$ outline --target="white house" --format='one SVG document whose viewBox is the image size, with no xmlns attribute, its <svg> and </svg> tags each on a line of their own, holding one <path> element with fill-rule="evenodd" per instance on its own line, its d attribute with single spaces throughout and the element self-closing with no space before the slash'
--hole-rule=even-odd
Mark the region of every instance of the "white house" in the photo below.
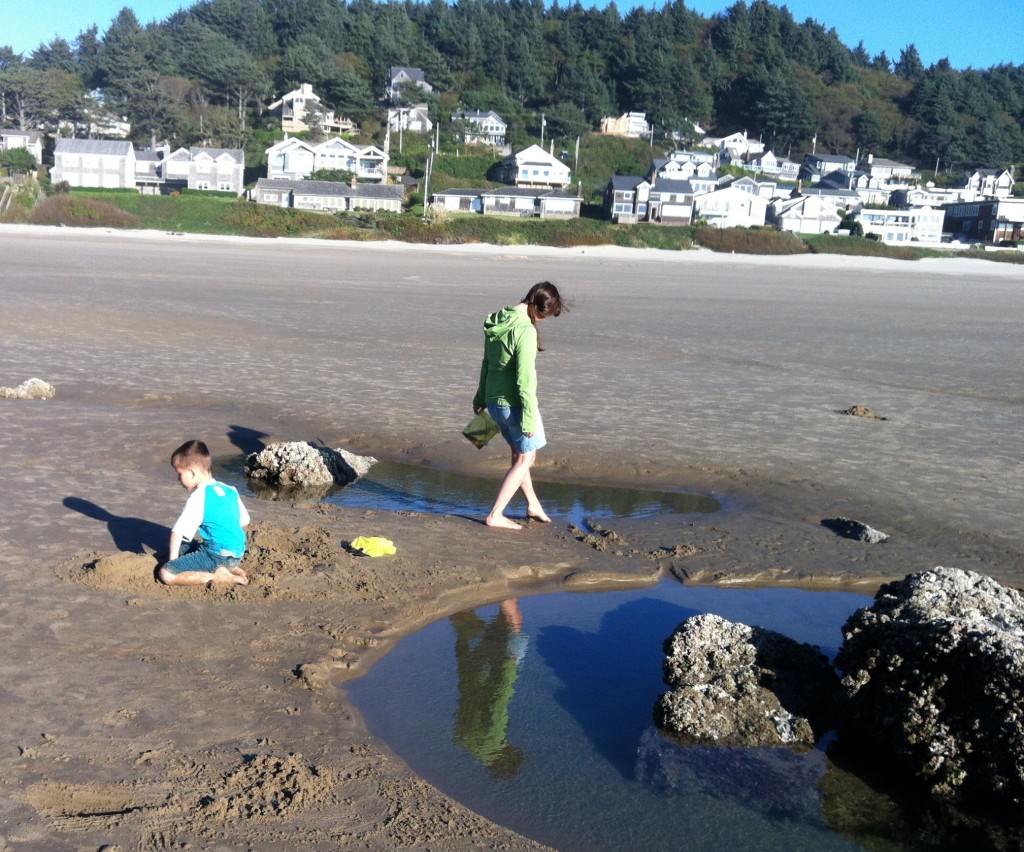
<svg viewBox="0 0 1024 852">
<path fill-rule="evenodd" d="M 54 166 L 51 176 L 53 183 L 67 182 L 71 187 L 123 188 L 135 188 L 135 152 L 131 142 L 118 140 L 94 140 L 61 138 L 57 140 L 54 153 Z"/>
<path fill-rule="evenodd" d="M 505 183 L 520 186 L 553 187 L 565 187 L 571 183 L 570 169 L 565 164 L 538 146 L 533 145 L 505 158 L 491 170 L 495 180 Z"/>
<path fill-rule="evenodd" d="M 373 145 L 359 146 L 339 137 L 332 137 L 317 145 L 294 138 L 284 139 L 267 149 L 267 177 L 273 179 L 303 180 L 315 171 L 328 169 L 348 171 L 361 180 L 382 183 L 386 183 L 388 156 L 383 150 Z"/>
<path fill-rule="evenodd" d="M 649 135 L 652 129 L 646 118 L 646 112 L 628 112 L 618 117 L 605 117 L 600 120 L 600 134 L 628 138 L 639 138 Z"/>
<path fill-rule="evenodd" d="M 945 212 L 927 207 L 904 210 L 876 209 L 863 208 L 854 215 L 860 223 L 865 235 L 877 234 L 881 241 L 890 245 L 897 245 L 913 242 L 925 244 L 940 244 Z"/>
<path fill-rule="evenodd" d="M 4 151 L 22 148 L 28 151 L 35 159 L 37 166 L 42 163 L 43 150 L 42 143 L 42 132 L 35 130 L 25 131 L 9 129 L 0 130 L 0 151 Z"/>
<path fill-rule="evenodd" d="M 1011 195 L 1014 183 L 1013 173 L 1011 169 L 976 169 L 972 171 L 965 172 L 958 183 L 959 187 L 972 191 L 982 198 L 1006 198 Z"/>
<path fill-rule="evenodd" d="M 421 133 L 429 133 L 433 128 L 433 123 L 429 116 L 429 109 L 426 103 L 388 109 L 387 120 L 388 129 L 395 132 L 399 131 Z"/>
<path fill-rule="evenodd" d="M 728 150 L 733 157 L 746 157 L 750 155 L 757 155 L 763 153 L 765 148 L 761 141 L 749 139 L 746 131 L 732 133 L 723 137 L 705 137 L 701 142 L 702 147 L 719 148 L 722 152 Z"/>
<path fill-rule="evenodd" d="M 461 123 L 463 127 L 462 139 L 465 144 L 482 144 L 497 147 L 504 147 L 507 130 L 507 122 L 498 114 L 492 110 L 463 110 L 451 114 L 452 123 Z"/>
<path fill-rule="evenodd" d="M 384 96 L 392 102 L 398 101 L 403 90 L 415 86 L 425 93 L 433 92 L 433 87 L 426 81 L 423 70 L 415 67 L 391 66 L 388 72 L 388 80 Z"/>
<path fill-rule="evenodd" d="M 355 124 L 350 119 L 336 115 L 334 111 L 323 106 L 320 98 L 313 90 L 311 84 L 303 83 L 299 88 L 291 91 L 269 105 L 267 111 L 280 117 L 282 131 L 286 134 L 308 131 L 313 126 L 318 126 L 328 133 L 352 133 L 355 129 Z"/>
<path fill-rule="evenodd" d="M 768 206 L 767 221 L 780 230 L 808 234 L 834 233 L 842 221 L 841 207 L 829 196 L 811 195 L 784 199 L 777 199 Z"/>
<path fill-rule="evenodd" d="M 766 219 L 768 201 L 761 197 L 731 186 L 694 196 L 694 215 L 706 221 L 708 225 L 718 228 L 764 226 Z"/>
</svg>

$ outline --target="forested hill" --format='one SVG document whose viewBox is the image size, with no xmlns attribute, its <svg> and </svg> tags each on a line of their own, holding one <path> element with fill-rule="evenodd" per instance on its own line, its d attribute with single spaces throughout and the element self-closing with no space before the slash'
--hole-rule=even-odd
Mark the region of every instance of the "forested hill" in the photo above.
<svg viewBox="0 0 1024 852">
<path fill-rule="evenodd" d="M 54 118 L 81 118 L 84 92 L 103 89 L 108 107 L 131 120 L 135 139 L 168 138 L 177 144 L 258 145 L 267 102 L 307 81 L 327 105 L 355 120 L 379 140 L 383 117 L 379 103 L 389 65 L 419 66 L 435 89 L 430 106 L 442 122 L 457 107 L 494 109 L 510 122 L 513 145 L 538 135 L 542 112 L 549 138 L 571 138 L 597 127 L 600 117 L 644 110 L 660 134 L 699 125 L 723 134 L 743 129 L 781 155 L 801 156 L 816 136 L 818 151 L 854 155 L 857 150 L 955 174 L 966 167 L 1000 168 L 1024 162 L 1024 65 L 959 71 L 944 60 L 925 68 L 914 44 L 893 58 L 844 45 L 833 30 L 811 20 L 796 22 L 786 8 L 763 1 L 739 2 L 709 19 L 692 11 L 680 0 L 621 14 L 613 3 L 601 9 L 545 4 L 540 0 L 477 0 L 406 2 L 315 0 L 202 0 L 160 22 L 142 28 L 132 10 L 124 8 L 101 37 L 95 26 L 70 43 L 59 38 L 24 57 L 0 46 L 0 124 L 25 128 L 53 125 Z"/>
</svg>

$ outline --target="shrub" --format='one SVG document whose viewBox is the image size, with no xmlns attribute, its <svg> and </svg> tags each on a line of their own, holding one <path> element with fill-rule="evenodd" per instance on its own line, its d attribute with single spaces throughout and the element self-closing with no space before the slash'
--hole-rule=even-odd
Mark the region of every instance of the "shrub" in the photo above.
<svg viewBox="0 0 1024 852">
<path fill-rule="evenodd" d="M 74 195 L 59 195 L 44 200 L 35 207 L 29 217 L 30 223 L 45 225 L 65 225 L 79 227 L 103 227 L 119 229 L 135 229 L 141 226 L 138 218 L 107 202 L 95 199 L 75 197 Z"/>
<path fill-rule="evenodd" d="M 799 237 L 789 232 L 763 227 L 719 229 L 701 225 L 695 231 L 694 237 L 697 243 L 718 252 L 733 252 L 763 255 L 777 255 L 805 253 L 808 247 Z"/>
</svg>

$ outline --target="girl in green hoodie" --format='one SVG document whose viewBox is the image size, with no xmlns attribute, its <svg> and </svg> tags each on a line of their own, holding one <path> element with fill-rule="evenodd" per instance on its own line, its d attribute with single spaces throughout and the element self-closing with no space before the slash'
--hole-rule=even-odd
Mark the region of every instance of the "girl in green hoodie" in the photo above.
<svg viewBox="0 0 1024 852">
<path fill-rule="evenodd" d="M 546 443 L 536 395 L 537 380 L 535 362 L 539 347 L 536 324 L 547 317 L 558 316 L 569 309 L 554 285 L 545 281 L 534 285 L 521 302 L 489 315 L 484 324 L 485 344 L 479 384 L 473 403 L 474 414 L 486 407 L 498 425 L 502 435 L 512 448 L 511 465 L 502 482 L 495 502 L 485 522 L 488 526 L 520 530 L 520 525 L 505 516 L 504 511 L 517 490 L 521 490 L 527 501 L 527 517 L 543 522 L 550 522 L 533 489 L 530 471 L 538 450 Z"/>
</svg>

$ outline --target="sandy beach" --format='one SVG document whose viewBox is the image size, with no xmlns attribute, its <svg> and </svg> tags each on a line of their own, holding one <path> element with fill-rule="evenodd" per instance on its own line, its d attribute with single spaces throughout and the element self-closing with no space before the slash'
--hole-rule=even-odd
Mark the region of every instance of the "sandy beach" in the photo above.
<svg viewBox="0 0 1024 852">
<path fill-rule="evenodd" d="M 0 400 L 3 508 L 0 518 L 3 748 L 0 755 L 0 850 L 164 849 L 531 848 L 531 843 L 443 796 L 370 735 L 346 697 L 344 686 L 411 630 L 468 606 L 551 589 L 652 583 L 665 574 L 696 584 L 778 584 L 874 591 L 881 582 L 942 564 L 981 572 L 1015 588 L 1024 585 L 1024 471 L 1019 440 L 1024 431 L 1024 279 L 1020 267 L 958 258 L 908 262 L 817 256 L 765 258 L 604 248 L 454 247 L 227 238 L 5 226 L 0 229 L 0 387 L 37 377 L 57 386 L 54 400 Z M 521 299 L 532 282 L 549 278 L 575 302 L 571 313 L 543 325 L 539 394 L 550 445 L 538 454 L 535 480 L 587 482 L 697 492 L 721 501 L 718 514 L 609 522 L 621 542 L 614 550 L 575 532 L 563 519 L 511 533 L 486 529 L 476 517 L 251 500 L 250 587 L 183 591 L 157 585 L 152 572 L 185 497 L 167 461 L 185 438 L 201 437 L 222 460 L 276 441 L 315 440 L 396 461 L 500 478 L 508 459 L 495 443 L 478 452 L 462 437 L 478 375 L 484 314 Z M 835 536 L 822 519 L 855 518 L 892 535 L 872 546 Z M 371 560 L 349 554 L 344 544 L 360 534 L 394 540 L 398 554 Z M 840 413 L 854 405 L 868 406 L 876 419 Z"/>
</svg>

